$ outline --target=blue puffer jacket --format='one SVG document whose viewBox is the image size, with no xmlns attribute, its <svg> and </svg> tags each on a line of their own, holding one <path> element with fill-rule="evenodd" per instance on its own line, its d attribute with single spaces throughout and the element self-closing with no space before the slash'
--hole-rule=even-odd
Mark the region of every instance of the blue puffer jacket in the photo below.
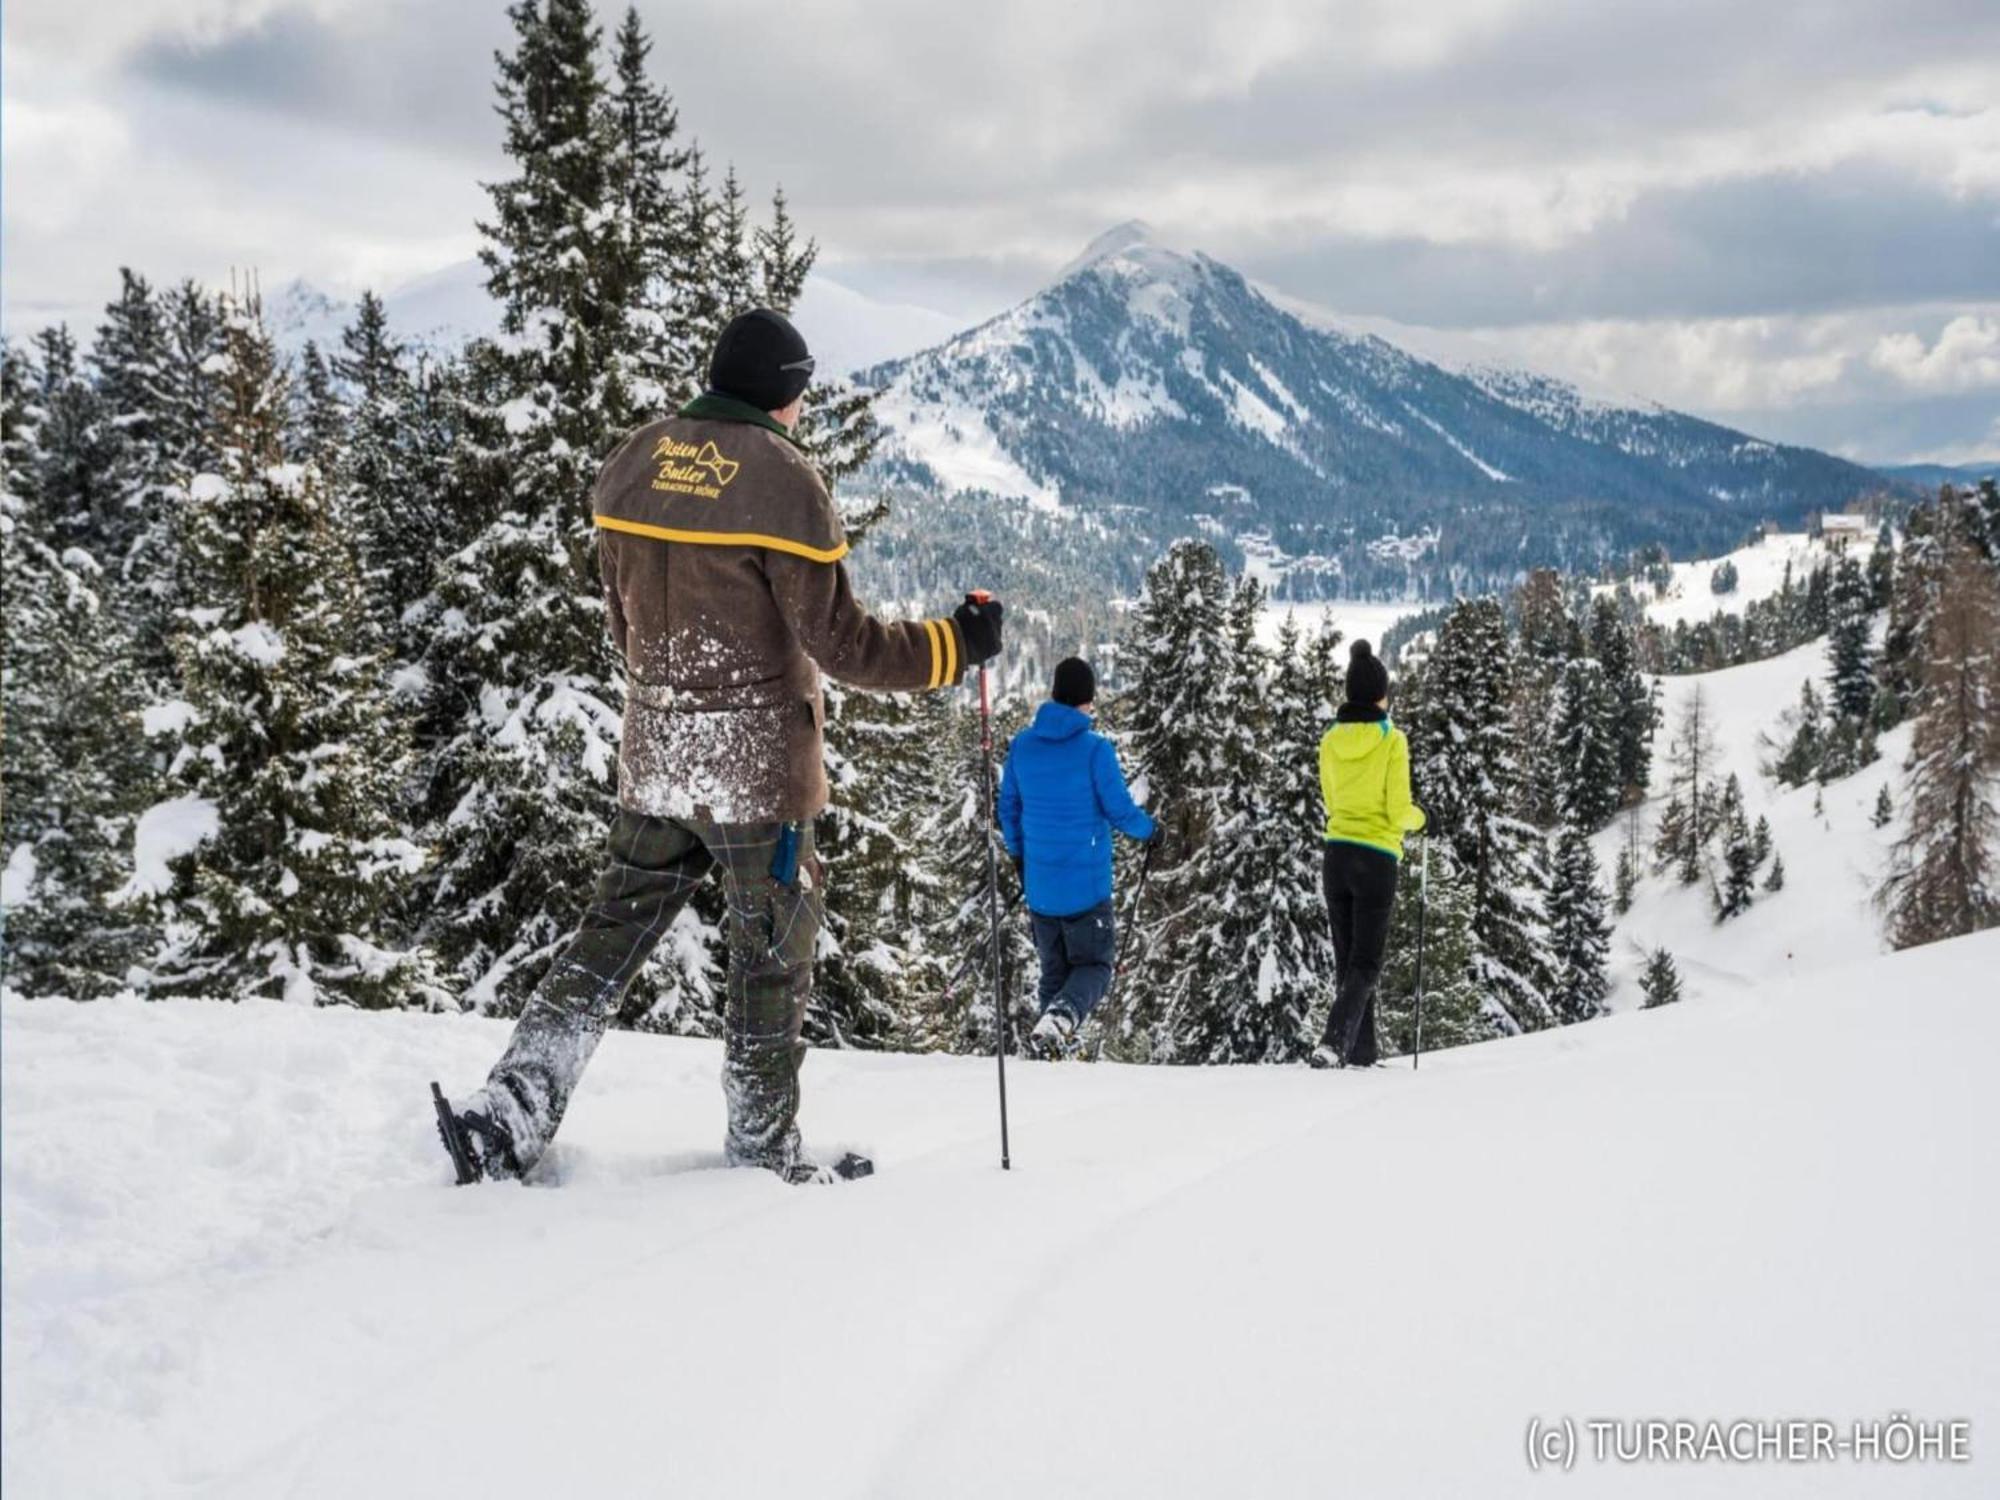
<svg viewBox="0 0 2000 1500">
<path fill-rule="evenodd" d="M 1137 840 L 1152 836 L 1155 821 L 1131 799 L 1112 742 L 1091 730 L 1091 718 L 1078 709 L 1050 701 L 1042 704 L 1032 725 L 1015 736 L 1006 759 L 999 797 L 999 818 L 1007 852 L 1025 861 L 1026 898 L 1031 911 L 1050 917 L 1073 916 L 1110 899 L 1113 887 L 1112 826 Z"/>
</svg>

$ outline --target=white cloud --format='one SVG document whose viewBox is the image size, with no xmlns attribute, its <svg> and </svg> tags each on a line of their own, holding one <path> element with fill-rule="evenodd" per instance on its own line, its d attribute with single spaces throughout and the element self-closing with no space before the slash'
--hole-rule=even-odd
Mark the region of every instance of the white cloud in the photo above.
<svg viewBox="0 0 2000 1500">
<path fill-rule="evenodd" d="M 1880 337 L 1869 354 L 1869 363 L 1911 389 L 1928 392 L 1951 393 L 1991 388 L 2000 394 L 2000 317 L 1964 315 L 1952 318 L 1930 345 L 1916 333 L 1900 332 Z"/>
</svg>

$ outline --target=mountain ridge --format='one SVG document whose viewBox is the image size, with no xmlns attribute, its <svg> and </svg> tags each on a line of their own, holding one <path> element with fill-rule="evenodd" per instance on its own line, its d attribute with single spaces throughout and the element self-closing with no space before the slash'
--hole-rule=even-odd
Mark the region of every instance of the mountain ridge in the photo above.
<svg viewBox="0 0 2000 1500">
<path fill-rule="evenodd" d="M 1602 399 L 1556 377 L 1487 363 L 1454 370 L 1372 334 L 1308 320 L 1219 260 L 1168 246 L 1136 220 L 1102 234 L 1040 293 L 933 348 L 860 371 L 889 435 L 876 474 L 939 494 L 988 493 L 1053 512 L 1150 514 L 1161 538 L 1196 528 L 1272 548 L 1321 581 L 1373 589 L 1386 581 L 1364 563 L 1369 545 L 1439 532 L 1432 566 L 1494 576 L 1537 562 L 1584 568 L 1657 540 L 1680 552 L 1728 547 L 1762 520 L 1792 525 L 1891 485 L 1878 473 L 1818 451 L 1774 443 L 1653 403 Z"/>
</svg>

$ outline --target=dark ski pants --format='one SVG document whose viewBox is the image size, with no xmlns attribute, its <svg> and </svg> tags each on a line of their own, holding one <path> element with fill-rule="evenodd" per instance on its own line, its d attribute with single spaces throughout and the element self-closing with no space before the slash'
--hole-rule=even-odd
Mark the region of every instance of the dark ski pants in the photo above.
<svg viewBox="0 0 2000 1500">
<path fill-rule="evenodd" d="M 1323 883 L 1336 959 L 1337 993 L 1328 1018 L 1323 1044 L 1332 1047 L 1348 1064 L 1362 1066 L 1372 1064 L 1378 1057 L 1374 1004 L 1394 901 L 1399 863 L 1391 854 L 1358 845 L 1329 841 L 1324 844 Z"/>
<path fill-rule="evenodd" d="M 1038 994 L 1040 1012 L 1060 1004 L 1079 1024 L 1088 1017 L 1111 986 L 1115 949 L 1113 907 L 1109 900 L 1070 917 L 1053 917 L 1031 912 L 1031 925 L 1040 963 Z"/>
<path fill-rule="evenodd" d="M 582 922 L 527 1004 L 485 1090 L 511 1134 L 523 1169 L 539 1157 L 555 1135 L 574 1089 L 627 988 L 700 883 L 720 864 L 729 912 L 724 1088 L 728 1111 L 727 1154 L 734 1165 L 782 1165 L 797 1156 L 798 1071 L 805 1053 L 800 1033 L 810 992 L 812 955 L 821 918 L 820 873 L 810 824 L 724 824 L 666 819 L 620 810 L 610 830 L 607 862 Z M 796 830 L 796 864 L 787 883 L 772 866 L 786 828 Z"/>
</svg>

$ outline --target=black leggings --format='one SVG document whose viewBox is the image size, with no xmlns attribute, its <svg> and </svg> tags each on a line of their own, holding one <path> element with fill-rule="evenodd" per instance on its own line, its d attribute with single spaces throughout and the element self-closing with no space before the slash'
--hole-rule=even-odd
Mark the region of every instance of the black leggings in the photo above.
<svg viewBox="0 0 2000 1500">
<path fill-rule="evenodd" d="M 1394 901 L 1399 862 L 1388 853 L 1357 845 L 1330 841 L 1324 844 L 1323 884 L 1337 964 L 1337 991 L 1322 1041 L 1351 1065 L 1366 1066 L 1378 1059 L 1374 1003 Z"/>
</svg>

